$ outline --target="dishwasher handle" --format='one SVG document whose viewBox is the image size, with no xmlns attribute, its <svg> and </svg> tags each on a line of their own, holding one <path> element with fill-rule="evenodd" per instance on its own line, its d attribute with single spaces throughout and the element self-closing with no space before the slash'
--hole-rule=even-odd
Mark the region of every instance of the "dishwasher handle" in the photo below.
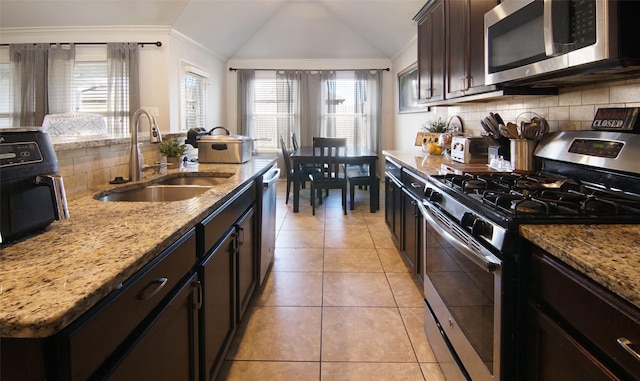
<svg viewBox="0 0 640 381">
<path fill-rule="evenodd" d="M 280 168 L 276 167 L 268 171 L 263 177 L 263 184 L 264 188 L 267 188 L 274 184 L 279 179 L 280 173 Z"/>
</svg>

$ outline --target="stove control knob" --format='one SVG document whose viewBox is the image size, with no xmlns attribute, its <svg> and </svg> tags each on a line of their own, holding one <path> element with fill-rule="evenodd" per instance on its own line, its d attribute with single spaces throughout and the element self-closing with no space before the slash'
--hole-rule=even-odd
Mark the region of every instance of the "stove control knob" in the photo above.
<svg viewBox="0 0 640 381">
<path fill-rule="evenodd" d="M 428 196 L 428 200 L 432 202 L 438 202 L 442 200 L 441 194 L 435 191 L 433 189 Z"/>
<path fill-rule="evenodd" d="M 493 233 L 493 229 L 492 225 L 486 222 L 479 219 L 476 219 L 473 223 L 471 230 L 472 234 L 476 236 L 482 236 L 491 239 Z"/>
<path fill-rule="evenodd" d="M 478 217 L 475 215 L 469 212 L 465 212 L 461 219 L 461 225 L 465 228 L 472 228 L 475 222 L 477 221 Z"/>
</svg>

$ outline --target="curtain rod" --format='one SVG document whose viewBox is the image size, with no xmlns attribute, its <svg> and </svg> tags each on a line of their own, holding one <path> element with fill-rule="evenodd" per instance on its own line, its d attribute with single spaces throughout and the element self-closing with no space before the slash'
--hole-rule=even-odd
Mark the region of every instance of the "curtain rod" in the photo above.
<svg viewBox="0 0 640 381">
<path fill-rule="evenodd" d="M 137 44 L 142 46 L 143 48 L 144 46 L 145 45 L 154 45 L 158 47 L 162 47 L 162 43 L 161 41 L 158 41 L 154 42 L 138 42 Z M 108 43 L 104 42 L 77 42 L 79 43 L 74 43 L 72 44 L 79 45 L 105 45 Z M 0 44 L 0 46 L 9 46 L 12 44 Z M 62 43 L 60 44 L 67 45 L 72 43 Z M 51 45 L 55 45 L 57 43 L 50 43 Z"/>
<path fill-rule="evenodd" d="M 343 71 L 364 70 L 377 70 L 390 71 L 390 68 L 383 68 L 381 69 L 310 69 L 290 69 L 293 70 L 298 70 L 319 71 L 328 70 L 333 71 Z M 273 71 L 290 70 L 288 69 L 247 69 L 231 68 L 230 66 L 229 71 L 246 70 L 267 71 Z"/>
</svg>

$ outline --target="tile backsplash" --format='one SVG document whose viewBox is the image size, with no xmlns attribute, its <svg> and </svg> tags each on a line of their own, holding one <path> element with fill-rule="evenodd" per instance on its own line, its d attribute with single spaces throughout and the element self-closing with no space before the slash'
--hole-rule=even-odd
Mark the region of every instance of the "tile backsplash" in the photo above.
<svg viewBox="0 0 640 381">
<path fill-rule="evenodd" d="M 59 172 L 63 179 L 67 196 L 72 196 L 77 193 L 98 187 L 107 184 L 116 177 L 120 176 L 126 179 L 129 177 L 129 162 L 130 146 L 128 142 L 121 144 L 112 144 L 97 146 L 92 146 L 60 150 L 54 145 L 58 159 Z M 158 146 L 147 143 L 141 143 L 140 148 L 145 164 L 150 164 L 156 161 L 159 155 Z"/>
<path fill-rule="evenodd" d="M 523 96 L 503 97 L 497 100 L 478 103 L 467 103 L 448 107 L 444 110 L 438 110 L 437 114 L 450 116 L 457 115 L 464 121 L 464 131 L 473 135 L 479 135 L 483 130 L 479 121 L 488 116 L 489 112 L 498 112 L 506 122 L 515 122 L 525 118 L 530 119 L 533 112 L 549 121 L 550 131 L 575 130 L 587 130 L 591 128 L 591 123 L 598 108 L 617 107 L 640 107 L 640 79 L 631 80 L 572 88 L 561 89 L 558 95 L 550 96 L 535 96 L 527 97 Z"/>
</svg>

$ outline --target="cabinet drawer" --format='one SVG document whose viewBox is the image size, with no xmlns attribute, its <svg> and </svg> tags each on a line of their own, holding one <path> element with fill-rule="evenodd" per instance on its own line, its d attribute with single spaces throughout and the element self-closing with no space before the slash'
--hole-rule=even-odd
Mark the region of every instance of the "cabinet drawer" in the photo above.
<svg viewBox="0 0 640 381">
<path fill-rule="evenodd" d="M 198 251 L 198 255 L 202 256 L 209 252 L 223 237 L 226 233 L 252 204 L 256 198 L 256 186 L 254 181 L 242 189 L 226 202 L 216 211 L 202 221 L 198 226 L 199 231 L 198 235 L 202 237 L 199 244 Z"/>
<path fill-rule="evenodd" d="M 532 260 L 531 273 L 531 292 L 533 297 L 553 310 L 563 320 L 570 331 L 576 332 L 586 339 L 609 358 L 612 366 L 635 379 L 640 379 L 640 361 L 632 356 L 618 343 L 618 339 L 625 338 L 632 343 L 635 350 L 640 350 L 640 312 L 597 284 L 551 257 L 536 247 Z"/>
<path fill-rule="evenodd" d="M 61 369 L 60 379 L 85 380 L 104 362 L 150 313 L 191 270 L 193 265 L 196 251 L 196 242 L 194 228 L 124 283 L 122 287 L 114 291 L 55 338 L 60 350 L 58 355 L 68 357 L 62 364 L 71 364 L 69 369 Z"/>
</svg>

